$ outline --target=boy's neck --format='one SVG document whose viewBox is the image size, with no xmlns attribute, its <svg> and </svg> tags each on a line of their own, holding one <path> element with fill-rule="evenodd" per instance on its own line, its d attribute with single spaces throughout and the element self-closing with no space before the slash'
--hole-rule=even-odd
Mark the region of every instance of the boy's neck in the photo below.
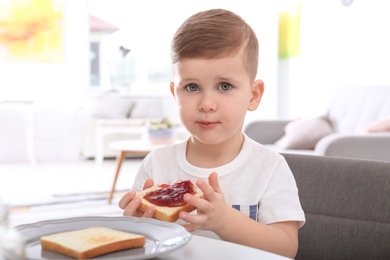
<svg viewBox="0 0 390 260">
<path fill-rule="evenodd" d="M 240 153 L 244 140 L 244 136 L 242 134 L 238 136 L 223 143 L 213 145 L 209 144 L 205 144 L 198 141 L 193 138 L 190 139 L 187 144 L 186 158 L 189 163 L 195 166 L 205 168 L 213 168 L 221 166 L 226 164 L 230 162 Z"/>
</svg>

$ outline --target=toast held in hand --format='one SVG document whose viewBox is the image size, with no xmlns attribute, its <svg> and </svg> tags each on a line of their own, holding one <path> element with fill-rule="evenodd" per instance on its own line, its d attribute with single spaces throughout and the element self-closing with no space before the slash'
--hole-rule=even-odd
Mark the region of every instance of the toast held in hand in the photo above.
<svg viewBox="0 0 390 260">
<path fill-rule="evenodd" d="M 155 213 L 153 217 L 160 220 L 170 222 L 174 222 L 178 220 L 180 212 L 184 211 L 187 212 L 191 212 L 196 209 L 193 205 L 187 203 L 183 200 L 183 196 L 187 193 L 189 193 L 199 197 L 202 196 L 198 192 L 195 184 L 188 180 L 179 180 L 172 184 L 158 184 L 151 187 L 141 192 L 136 195 L 137 197 L 141 198 L 142 202 L 138 210 L 145 211 L 150 206 L 155 207 Z"/>
</svg>

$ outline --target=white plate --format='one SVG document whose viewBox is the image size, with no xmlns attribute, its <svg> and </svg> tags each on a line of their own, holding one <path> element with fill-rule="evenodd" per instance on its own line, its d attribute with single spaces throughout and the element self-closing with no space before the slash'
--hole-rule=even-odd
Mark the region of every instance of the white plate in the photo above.
<svg viewBox="0 0 390 260">
<path fill-rule="evenodd" d="M 154 219 L 138 218 L 125 216 L 115 217 L 104 217 L 95 216 L 91 217 L 82 217 L 42 221 L 30 224 L 20 225 L 16 227 L 26 238 L 26 259 L 71 259 L 71 258 L 41 248 L 40 241 L 40 237 L 45 235 L 97 226 L 103 226 L 123 231 L 145 235 L 146 239 L 146 243 L 144 247 L 131 249 L 108 254 L 95 258 L 98 259 L 146 259 L 160 256 L 177 249 L 189 242 L 191 235 L 185 228 L 177 224 L 159 221 Z"/>
</svg>

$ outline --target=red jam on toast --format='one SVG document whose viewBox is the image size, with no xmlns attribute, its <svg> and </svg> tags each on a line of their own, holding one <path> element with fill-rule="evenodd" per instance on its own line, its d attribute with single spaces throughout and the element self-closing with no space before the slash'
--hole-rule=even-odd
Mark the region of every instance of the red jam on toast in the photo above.
<svg viewBox="0 0 390 260">
<path fill-rule="evenodd" d="M 196 192 L 194 186 L 191 181 L 187 180 L 179 181 L 171 185 L 165 184 L 159 185 L 159 189 L 151 191 L 145 194 L 144 199 L 155 205 L 159 206 L 170 207 L 176 207 L 183 206 L 187 203 L 182 199 L 186 193 L 195 194 Z"/>
</svg>

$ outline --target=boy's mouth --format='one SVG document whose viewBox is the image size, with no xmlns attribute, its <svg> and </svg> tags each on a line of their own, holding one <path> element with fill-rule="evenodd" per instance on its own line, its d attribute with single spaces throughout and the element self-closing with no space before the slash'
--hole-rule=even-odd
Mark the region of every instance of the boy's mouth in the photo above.
<svg viewBox="0 0 390 260">
<path fill-rule="evenodd" d="M 200 127 L 205 128 L 209 128 L 214 127 L 217 123 L 218 122 L 203 121 L 199 121 L 197 122 Z"/>
</svg>

